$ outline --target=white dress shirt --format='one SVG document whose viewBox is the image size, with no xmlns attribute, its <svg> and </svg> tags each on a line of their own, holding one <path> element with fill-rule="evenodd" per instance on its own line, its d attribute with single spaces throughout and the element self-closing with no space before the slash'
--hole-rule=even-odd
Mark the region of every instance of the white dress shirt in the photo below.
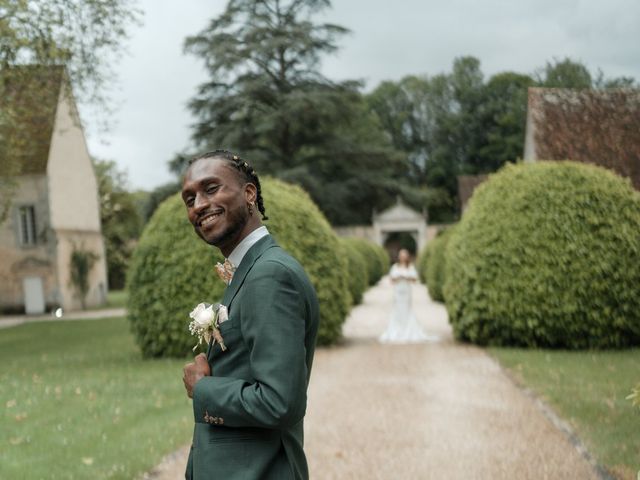
<svg viewBox="0 0 640 480">
<path fill-rule="evenodd" d="M 261 226 L 245 237 L 234 249 L 229 256 L 228 260 L 233 266 L 237 268 L 248 251 L 254 244 L 269 233 L 266 226 Z"/>
</svg>

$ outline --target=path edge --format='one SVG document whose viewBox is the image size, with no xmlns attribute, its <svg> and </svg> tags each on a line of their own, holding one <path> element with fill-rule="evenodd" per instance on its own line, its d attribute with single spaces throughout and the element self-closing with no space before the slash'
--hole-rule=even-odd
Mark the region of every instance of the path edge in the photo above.
<svg viewBox="0 0 640 480">
<path fill-rule="evenodd" d="M 526 395 L 551 423 L 557 429 L 563 434 L 575 449 L 590 465 L 600 480 L 618 480 L 610 474 L 606 467 L 599 463 L 593 454 L 591 454 L 584 443 L 567 421 L 557 414 L 553 407 L 544 400 L 541 395 L 526 385 L 512 372 L 506 367 L 495 357 L 485 350 L 486 354 L 496 363 L 502 372 L 516 388 Z"/>
</svg>

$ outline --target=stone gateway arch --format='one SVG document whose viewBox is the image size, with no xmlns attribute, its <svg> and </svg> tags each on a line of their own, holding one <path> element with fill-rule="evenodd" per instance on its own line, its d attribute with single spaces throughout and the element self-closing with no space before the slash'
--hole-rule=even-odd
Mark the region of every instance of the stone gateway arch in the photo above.
<svg viewBox="0 0 640 480">
<path fill-rule="evenodd" d="M 393 233 L 398 233 L 405 232 L 411 235 L 415 241 L 418 253 L 420 252 L 426 244 L 427 240 L 427 216 L 426 211 L 419 213 L 412 209 L 402 202 L 402 200 L 399 196 L 395 205 L 380 213 L 373 212 L 373 240 L 383 247 L 388 237 Z"/>
</svg>

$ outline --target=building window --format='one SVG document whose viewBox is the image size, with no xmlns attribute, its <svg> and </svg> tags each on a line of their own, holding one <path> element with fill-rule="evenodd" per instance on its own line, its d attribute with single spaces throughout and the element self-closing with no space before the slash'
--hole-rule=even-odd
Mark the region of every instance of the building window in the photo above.
<svg viewBox="0 0 640 480">
<path fill-rule="evenodd" d="M 19 209 L 20 235 L 20 241 L 22 245 L 29 246 L 36 244 L 36 232 L 35 211 L 34 206 L 21 206 Z"/>
</svg>

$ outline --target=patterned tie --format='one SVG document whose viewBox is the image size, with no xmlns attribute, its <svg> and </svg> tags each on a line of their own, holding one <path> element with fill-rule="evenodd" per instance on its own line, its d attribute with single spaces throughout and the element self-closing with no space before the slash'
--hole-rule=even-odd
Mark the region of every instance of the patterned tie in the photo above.
<svg viewBox="0 0 640 480">
<path fill-rule="evenodd" d="M 216 271 L 221 279 L 228 285 L 231 283 L 236 267 L 226 258 L 225 261 L 222 265 L 219 261 L 215 266 Z"/>
</svg>

